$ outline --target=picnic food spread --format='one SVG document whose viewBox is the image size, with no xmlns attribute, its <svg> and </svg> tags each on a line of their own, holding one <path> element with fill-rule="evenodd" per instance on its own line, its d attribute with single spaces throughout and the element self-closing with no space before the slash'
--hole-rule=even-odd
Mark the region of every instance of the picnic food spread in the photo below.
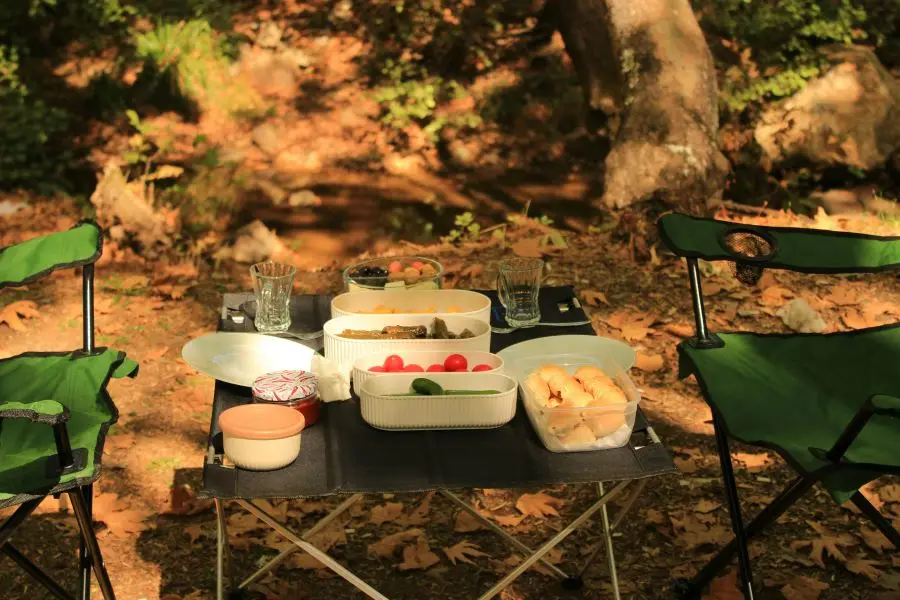
<svg viewBox="0 0 900 600">
<path fill-rule="evenodd" d="M 410 396 L 453 396 L 492 395 L 501 393 L 497 390 L 455 390 L 445 389 L 438 383 L 433 380 L 425 378 L 417 378 L 412 381 L 409 393 L 393 394 L 390 395 L 395 397 Z"/>
<path fill-rule="evenodd" d="M 423 257 L 398 257 L 390 259 L 375 259 L 352 266 L 345 271 L 344 278 L 349 290 L 362 289 L 435 289 L 440 288 L 439 281 L 442 270 L 440 263 Z"/>
<path fill-rule="evenodd" d="M 393 325 L 385 326 L 378 330 L 367 330 L 345 329 L 338 336 L 346 338 L 364 340 L 375 340 L 424 339 L 463 339 L 475 337 L 474 333 L 468 329 L 464 329 L 457 334 L 449 330 L 445 321 L 439 318 L 434 318 L 430 331 L 423 325 Z"/>
<path fill-rule="evenodd" d="M 396 354 L 387 356 L 381 365 L 374 365 L 368 368 L 368 372 L 377 373 L 414 372 L 424 371 L 429 372 L 465 372 L 469 371 L 468 362 L 465 356 L 455 353 L 447 356 L 442 363 L 434 363 L 425 368 L 418 364 L 414 363 L 405 363 L 402 357 Z M 471 368 L 471 372 L 480 372 L 493 370 L 493 366 L 483 363 L 475 365 Z"/>
</svg>

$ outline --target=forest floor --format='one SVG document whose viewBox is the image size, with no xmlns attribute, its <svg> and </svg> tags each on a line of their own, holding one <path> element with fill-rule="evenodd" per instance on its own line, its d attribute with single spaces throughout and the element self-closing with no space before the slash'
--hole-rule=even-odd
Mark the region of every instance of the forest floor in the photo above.
<svg viewBox="0 0 900 600">
<path fill-rule="evenodd" d="M 191 338 L 214 329 L 222 292 L 249 288 L 246 267 L 225 260 L 215 268 L 142 259 L 127 251 L 98 265 L 97 324 L 100 343 L 125 350 L 142 365 L 137 379 L 113 382 L 110 388 L 122 415 L 107 444 L 103 477 L 97 485 L 96 517 L 109 570 L 121 598 L 206 599 L 214 596 L 215 521 L 211 506 L 196 499 L 210 416 L 213 382 L 185 365 L 179 350 Z M 582 294 L 598 334 L 628 341 L 643 355 L 632 375 L 643 392 L 643 409 L 675 457 L 681 473 L 652 481 L 614 537 L 620 582 L 625 598 L 665 598 L 672 577 L 690 575 L 728 536 L 728 521 L 708 411 L 693 380 L 677 380 L 675 346 L 690 330 L 690 310 L 683 265 L 661 252 L 655 260 L 635 260 L 629 245 L 609 234 L 568 235 L 568 248 L 553 253 L 551 284 L 574 284 Z M 370 497 L 314 540 L 391 598 L 474 598 L 520 559 L 492 533 L 477 528 L 439 495 L 402 494 Z M 897 598 L 900 593 L 900 564 L 885 539 L 845 507 L 836 506 L 823 491 L 815 489 L 752 546 L 762 598 L 810 599 Z M 769 271 L 756 287 L 744 288 L 723 268 L 708 271 L 706 291 L 713 329 L 784 331 L 786 327 L 774 312 L 792 298 L 804 298 L 834 331 L 900 318 L 895 277 L 804 277 Z M 34 302 L 34 311 L 0 326 L 0 351 L 4 357 L 26 351 L 78 347 L 80 340 L 80 281 L 70 272 L 59 272 L 45 282 L 3 293 L 5 302 Z M 546 539 L 586 506 L 594 490 L 589 486 L 561 486 L 542 490 L 468 490 L 465 496 L 509 531 L 531 544 Z M 69 585 L 74 584 L 75 520 L 50 499 L 14 538 L 21 548 Z M 356 597 L 350 585 L 300 554 L 253 587 L 260 597 L 274 599 Z M 732 449 L 746 514 L 754 514 L 792 478 L 792 471 L 774 454 L 738 445 Z M 496 241 L 413 248 L 448 264 L 450 285 L 468 288 L 490 287 L 497 260 L 510 252 Z M 257 521 L 234 510 L 229 518 L 238 572 L 244 575 L 285 545 Z M 59 202 L 37 202 L 8 219 L 0 240 L 4 245 L 69 226 L 74 220 Z M 570 598 L 549 575 L 534 568 L 502 593 L 504 599 Z M 273 510 L 299 529 L 310 526 L 339 498 L 274 503 Z M 553 561 L 581 561 L 601 540 L 597 521 L 564 542 Z M 0 588 L 10 600 L 42 597 L 38 587 L 3 560 L 0 564 Z M 328 268 L 298 272 L 297 292 L 334 293 L 340 289 L 340 270 Z M 867 495 L 888 514 L 900 519 L 900 483 L 884 478 L 867 488 Z M 585 598 L 610 597 L 603 559 L 588 574 Z M 817 226 L 884 232 L 889 226 L 877 220 L 818 220 Z M 738 600 L 732 574 L 720 581 L 709 599 Z M 402 532 L 422 529 L 428 548 L 409 542 Z M 812 224 L 788 215 L 774 215 L 768 222 Z M 534 233 L 526 228 L 513 236 L 528 240 Z M 409 243 L 386 248 L 408 252 Z"/>
</svg>

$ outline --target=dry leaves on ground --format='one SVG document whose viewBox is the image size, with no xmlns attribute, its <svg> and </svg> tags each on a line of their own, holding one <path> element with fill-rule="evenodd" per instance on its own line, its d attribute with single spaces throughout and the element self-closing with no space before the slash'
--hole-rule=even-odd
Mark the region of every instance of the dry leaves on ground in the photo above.
<svg viewBox="0 0 900 600">
<path fill-rule="evenodd" d="M 643 314 L 627 311 L 618 311 L 604 320 L 608 325 L 621 331 L 623 336 L 627 341 L 636 342 L 645 339 L 650 332 L 650 329 L 657 319 L 656 315 L 641 315 Z"/>
<path fill-rule="evenodd" d="M 469 564 L 474 564 L 470 557 L 482 557 L 488 555 L 480 550 L 478 546 L 466 540 L 464 540 L 450 547 L 444 547 L 443 551 L 455 566 L 458 561 Z"/>
<path fill-rule="evenodd" d="M 883 562 L 868 560 L 861 558 L 854 558 L 849 560 L 845 564 L 846 569 L 853 573 L 865 576 L 872 581 L 878 582 L 884 574 L 878 567 L 885 566 Z"/>
<path fill-rule="evenodd" d="M 763 470 L 774 462 L 773 458 L 768 454 L 764 453 L 760 454 L 737 452 L 732 453 L 732 458 L 742 463 L 746 468 L 752 472 L 757 472 Z"/>
<path fill-rule="evenodd" d="M 825 300 L 839 306 L 847 306 L 859 304 L 859 298 L 857 290 L 851 285 L 847 283 L 839 283 L 832 288 L 831 293 L 824 297 Z"/>
<path fill-rule="evenodd" d="M 371 525 L 379 526 L 387 522 L 395 521 L 397 519 L 402 515 L 404 506 L 402 503 L 396 502 L 390 502 L 383 505 L 375 506 L 371 512 L 371 516 L 369 521 Z"/>
<path fill-rule="evenodd" d="M 188 484 L 182 484 L 172 487 L 170 495 L 170 507 L 164 514 L 183 516 L 187 516 L 197 514 L 211 509 L 213 504 L 212 500 L 197 498 L 195 490 Z"/>
<path fill-rule="evenodd" d="M 536 517 L 542 519 L 548 516 L 560 516 L 556 507 L 560 507 L 565 503 L 564 500 L 550 496 L 542 492 L 534 494 L 524 494 L 520 496 L 516 503 L 516 507 L 523 515 Z"/>
<path fill-rule="evenodd" d="M 786 600 L 818 600 L 824 590 L 828 588 L 829 584 L 804 576 L 798 576 L 782 587 L 780 591 Z"/>
<path fill-rule="evenodd" d="M 21 300 L 6 305 L 0 312 L 0 324 L 5 323 L 12 329 L 16 331 L 23 332 L 27 330 L 21 318 L 33 318 L 41 316 L 37 309 L 37 302 L 26 300 Z"/>
<path fill-rule="evenodd" d="M 104 492 L 96 495 L 93 500 L 93 512 L 94 520 L 103 522 L 106 526 L 108 532 L 112 535 L 125 537 L 137 534 L 149 527 L 145 522 L 153 514 L 149 512 L 132 508 L 116 494 Z"/>
<path fill-rule="evenodd" d="M 737 573 L 733 571 L 725 575 L 712 581 L 709 587 L 709 592 L 703 596 L 703 600 L 743 600 L 744 597 L 737 584 Z"/>
<path fill-rule="evenodd" d="M 726 527 L 718 524 L 708 525 L 699 518 L 691 514 L 681 517 L 669 516 L 675 534 L 677 543 L 689 549 L 707 545 L 719 546 L 731 541 L 732 535 Z"/>
<path fill-rule="evenodd" d="M 809 558 L 817 565 L 822 568 L 826 567 L 824 560 L 825 556 L 830 556 L 844 563 L 848 562 L 847 558 L 840 549 L 841 546 L 848 547 L 857 545 L 858 541 L 853 537 L 847 534 L 829 534 L 822 525 L 811 521 L 806 522 L 820 537 L 809 540 L 800 540 L 791 542 L 790 547 L 795 550 L 810 546 Z"/>
<path fill-rule="evenodd" d="M 645 354 L 639 351 L 636 355 L 635 364 L 634 366 L 639 369 L 646 372 L 655 372 L 661 370 L 664 366 L 664 360 L 662 355 L 654 354 Z"/>
<path fill-rule="evenodd" d="M 454 531 L 458 533 L 467 533 L 487 529 L 487 527 L 478 519 L 466 510 L 460 510 L 457 514 L 454 526 Z"/>
<path fill-rule="evenodd" d="M 861 535 L 867 546 L 876 551 L 879 555 L 883 553 L 884 550 L 893 549 L 893 544 L 879 531 L 875 529 L 869 529 L 868 527 L 862 526 L 861 531 Z"/>
<path fill-rule="evenodd" d="M 416 528 L 392 534 L 387 536 L 378 541 L 371 544 L 367 548 L 369 555 L 375 557 L 388 558 L 392 557 L 396 550 L 404 543 L 418 538 L 424 535 L 424 531 L 417 528 Z"/>
<path fill-rule="evenodd" d="M 794 296 L 793 292 L 783 287 L 774 285 L 764 289 L 759 299 L 759 303 L 764 306 L 774 307 L 783 305 L 786 301 Z"/>
<path fill-rule="evenodd" d="M 610 305 L 606 295 L 602 292 L 590 290 L 585 290 L 580 293 L 589 306 L 598 307 L 602 305 Z"/>
<path fill-rule="evenodd" d="M 401 571 L 414 570 L 425 570 L 441 561 L 439 558 L 430 548 L 426 537 L 422 535 L 417 539 L 415 544 L 404 547 L 402 552 L 403 562 L 396 567 Z"/>
</svg>

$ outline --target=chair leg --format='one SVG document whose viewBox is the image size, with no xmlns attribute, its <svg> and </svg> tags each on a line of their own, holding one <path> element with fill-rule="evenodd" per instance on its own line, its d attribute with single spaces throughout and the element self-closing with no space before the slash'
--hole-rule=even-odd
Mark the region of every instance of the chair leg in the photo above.
<svg viewBox="0 0 900 600">
<path fill-rule="evenodd" d="M 93 527 L 91 514 L 81 488 L 77 488 L 69 492 L 69 495 L 78 525 L 81 532 L 81 537 L 85 546 L 86 553 L 90 558 L 101 591 L 105 600 L 116 600 L 112 585 L 105 567 L 99 545 Z M 89 594 L 90 582 L 89 573 L 85 574 L 82 570 L 83 581 L 80 592 L 84 594 L 86 589 Z M 87 490 L 91 490 L 91 486 L 86 486 Z M 88 597 L 82 595 L 83 600 Z"/>
<path fill-rule="evenodd" d="M 74 600 L 73 596 L 67 592 L 37 566 L 10 544 L 6 543 L 0 549 L 5 554 L 16 563 L 26 573 L 42 585 L 56 598 L 60 600 Z"/>
<path fill-rule="evenodd" d="M 741 514 L 740 501 L 733 468 L 728 441 L 723 427 L 718 423 L 718 419 L 714 417 L 714 426 L 717 446 L 732 526 L 738 551 L 738 559 L 740 570 L 742 591 L 746 600 L 754 600 L 752 581 L 752 573 L 746 535 Z"/>
<path fill-rule="evenodd" d="M 894 545 L 895 549 L 900 549 L 900 533 L 887 520 L 876 507 L 872 505 L 866 497 L 858 491 L 852 496 L 851 500 L 870 521 L 875 525 L 878 530 L 882 532 L 889 541 Z"/>
<path fill-rule="evenodd" d="M 12 534 L 38 506 L 42 502 L 43 498 L 28 501 L 21 504 L 16 510 L 0 527 L 0 546 L 3 546 Z"/>
<path fill-rule="evenodd" d="M 90 600 L 91 590 L 91 568 L 92 560 L 83 535 L 79 536 L 79 550 L 78 554 L 79 558 L 78 567 L 79 571 L 78 580 L 78 598 L 81 600 Z M 88 522 L 92 524 L 92 511 L 93 489 L 92 485 L 83 486 L 83 496 L 88 517 Z"/>
<path fill-rule="evenodd" d="M 815 484 L 815 480 L 801 476 L 797 478 L 787 487 L 745 527 L 745 534 L 748 542 L 764 529 L 774 522 Z M 730 563 L 738 549 L 738 540 L 734 538 L 716 554 L 694 577 L 683 592 L 683 597 L 688 598 L 699 597 L 703 589 Z"/>
</svg>

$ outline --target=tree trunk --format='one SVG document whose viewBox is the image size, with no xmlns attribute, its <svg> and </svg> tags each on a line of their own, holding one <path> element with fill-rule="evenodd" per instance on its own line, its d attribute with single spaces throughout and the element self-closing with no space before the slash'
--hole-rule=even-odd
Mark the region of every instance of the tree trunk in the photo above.
<svg viewBox="0 0 900 600">
<path fill-rule="evenodd" d="M 728 163 L 717 148 L 718 113 L 716 80 L 712 57 L 688 0 L 550 0 L 561 2 L 560 29 L 591 104 L 605 102 L 600 98 L 611 98 L 622 115 L 614 137 L 612 150 L 606 159 L 605 188 L 602 202 L 611 207 L 620 208 L 655 197 L 687 208 L 720 198 Z"/>
</svg>

